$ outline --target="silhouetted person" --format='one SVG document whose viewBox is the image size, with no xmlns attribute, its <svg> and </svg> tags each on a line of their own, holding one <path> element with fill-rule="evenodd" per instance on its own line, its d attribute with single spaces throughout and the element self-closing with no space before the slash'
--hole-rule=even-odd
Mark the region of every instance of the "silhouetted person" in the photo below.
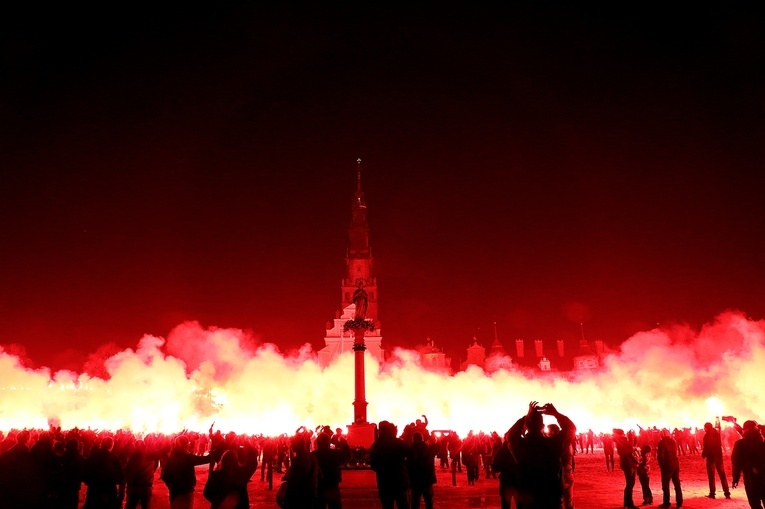
<svg viewBox="0 0 765 509">
<path fill-rule="evenodd" d="M 440 446 L 434 438 L 425 443 L 422 433 L 416 431 L 413 436 L 413 442 L 411 446 L 407 464 L 411 487 L 411 505 L 412 509 L 419 509 L 421 499 L 424 501 L 425 509 L 433 509 L 433 486 L 437 480 L 435 470 L 435 457 L 439 450 Z"/>
<path fill-rule="evenodd" d="M 142 509 L 149 509 L 151 505 L 153 487 L 153 483 L 155 472 L 158 467 L 158 461 L 151 451 L 147 450 L 147 444 L 142 440 L 137 440 L 133 445 L 133 451 L 129 454 L 125 469 L 126 495 L 126 502 L 125 509 L 135 509 L 140 505 Z"/>
<path fill-rule="evenodd" d="M 615 447 L 620 460 L 620 468 L 623 472 L 625 479 L 625 485 L 623 497 L 623 501 L 625 509 L 634 509 L 635 505 L 633 499 L 633 491 L 636 479 L 636 475 L 638 462 L 635 452 L 635 437 L 633 433 L 626 434 L 622 429 L 613 429 L 613 438 Z"/>
<path fill-rule="evenodd" d="M 413 422 L 405 425 L 404 429 L 400 435 L 400 438 L 409 446 L 411 446 L 413 439 L 413 435 L 415 431 L 415 423 Z"/>
<path fill-rule="evenodd" d="M 679 429 L 675 428 L 673 431 L 673 437 L 677 445 L 678 445 L 678 449 L 681 455 L 685 456 L 687 450 L 686 445 L 689 438 L 687 434 L 684 429 Z"/>
<path fill-rule="evenodd" d="M 425 442 L 429 441 L 430 435 L 427 427 L 429 423 L 427 416 L 424 413 L 422 416 L 423 420 L 416 419 L 414 426 L 414 431 L 420 432 Z"/>
<path fill-rule="evenodd" d="M 62 492 L 63 468 L 62 459 L 65 451 L 65 447 L 63 442 L 59 440 L 54 440 L 51 449 L 51 460 L 49 464 L 49 471 L 47 474 L 48 478 L 47 499 L 44 506 L 47 509 L 59 509 L 62 505 Z"/>
<path fill-rule="evenodd" d="M 711 423 L 707 422 L 704 426 L 705 433 L 703 441 L 702 458 L 706 458 L 706 467 L 709 486 L 709 493 L 706 497 L 714 499 L 716 495 L 715 470 L 719 476 L 725 498 L 730 498 L 730 493 L 726 475 L 724 469 L 722 443 L 720 434 Z"/>
<path fill-rule="evenodd" d="M 258 465 L 258 452 L 247 440 L 239 441 L 242 445 L 234 445 L 222 453 L 217 469 L 210 473 L 203 493 L 206 499 L 211 502 L 211 509 L 249 509 L 250 505 L 247 489 L 248 484 Z"/>
<path fill-rule="evenodd" d="M 39 503 L 40 497 L 40 491 L 35 478 L 33 462 L 29 448 L 30 431 L 22 430 L 15 434 L 15 443 L 0 456 L 0 509 L 28 509 Z M 9 444 L 13 442 L 13 437 L 9 434 Z"/>
<path fill-rule="evenodd" d="M 697 434 L 692 432 L 690 428 L 685 428 L 688 439 L 688 444 L 689 450 L 691 454 L 695 455 L 699 453 L 698 446 L 699 442 L 697 438 Z"/>
<path fill-rule="evenodd" d="M 284 478 L 287 483 L 287 490 L 285 496 L 285 504 L 290 509 L 313 509 L 318 500 L 318 486 L 320 474 L 319 464 L 315 456 L 310 453 L 309 448 L 310 443 L 306 436 L 298 434 L 291 441 L 291 447 L 294 454 L 289 468 Z"/>
<path fill-rule="evenodd" d="M 32 472 L 33 478 L 26 482 L 33 483 L 38 494 L 33 500 L 29 500 L 29 508 L 32 509 L 45 507 L 47 503 L 53 500 L 57 497 L 56 488 L 56 479 L 58 459 L 53 450 L 53 440 L 50 432 L 41 432 L 38 436 L 36 443 L 30 448 L 30 453 L 33 468 Z"/>
<path fill-rule="evenodd" d="M 277 443 L 277 451 L 276 468 L 276 472 L 281 473 L 285 470 L 282 469 L 289 469 L 290 457 L 289 451 L 290 449 L 290 441 L 286 435 L 283 435 L 278 438 Z"/>
<path fill-rule="evenodd" d="M 526 415 L 518 420 L 509 430 L 509 438 L 510 448 L 518 463 L 519 504 L 525 509 L 557 509 L 561 507 L 562 489 L 562 459 L 565 453 L 565 447 L 576 438 L 576 427 L 570 419 L 561 413 L 550 403 L 540 407 L 536 401 L 531 401 Z M 545 436 L 544 431 L 543 414 L 554 416 L 560 427 L 560 432 L 553 436 Z"/>
<path fill-rule="evenodd" d="M 573 509 L 573 490 L 575 462 L 575 447 L 572 441 L 568 441 L 564 447 L 564 452 L 561 459 L 562 467 L 561 477 L 562 485 L 562 509 Z M 551 423 L 548 427 L 548 436 L 553 436 L 560 433 L 560 426 Z"/>
<path fill-rule="evenodd" d="M 613 436 L 606 434 L 604 434 L 601 439 L 602 441 L 607 471 L 610 472 L 614 471 L 614 467 L 615 463 L 614 458 L 614 445 Z"/>
<path fill-rule="evenodd" d="M 117 456 L 112 452 L 114 445 L 114 438 L 107 436 L 102 439 L 99 447 L 93 448 L 84 465 L 84 481 L 87 486 L 86 497 L 83 509 L 116 509 L 121 506 L 124 496 L 125 485 L 122 467 Z"/>
<path fill-rule="evenodd" d="M 461 457 L 463 442 L 455 431 L 451 431 L 448 436 L 448 450 L 451 461 L 452 471 L 454 471 L 456 466 L 456 470 L 461 473 L 462 471 L 462 464 Z"/>
<path fill-rule="evenodd" d="M 675 500 L 677 508 L 683 506 L 683 495 L 680 481 L 679 468 L 678 449 L 676 441 L 673 439 L 668 430 L 663 430 L 661 438 L 657 446 L 657 462 L 659 466 L 661 474 L 661 482 L 663 498 L 663 502 L 658 507 L 662 509 L 670 508 L 670 498 L 669 483 L 672 482 L 675 493 Z"/>
<path fill-rule="evenodd" d="M 399 509 L 410 509 L 410 481 L 406 465 L 406 461 L 410 453 L 409 448 L 403 440 L 397 438 L 397 429 L 395 425 L 387 421 L 380 421 L 378 428 L 378 437 L 370 447 L 370 467 L 375 470 L 379 496 L 383 509 L 391 509 L 395 506 Z"/>
<path fill-rule="evenodd" d="M 174 444 L 169 454 L 162 462 L 161 478 L 168 488 L 171 509 L 190 509 L 193 505 L 193 493 L 197 482 L 195 469 L 196 465 L 208 464 L 212 461 L 212 457 L 208 455 L 195 455 L 189 452 L 189 439 L 184 435 L 180 435 L 175 439 Z"/>
<path fill-rule="evenodd" d="M 511 509 L 512 500 L 515 500 L 516 509 L 518 506 L 518 467 L 517 462 L 512 452 L 508 441 L 509 431 L 505 435 L 503 443 L 496 451 L 493 457 L 492 467 L 492 471 L 499 475 L 499 485 L 500 503 L 501 509 Z"/>
<path fill-rule="evenodd" d="M 439 464 L 441 469 L 444 470 L 448 469 L 449 463 L 449 449 L 448 447 L 449 443 L 449 439 L 447 433 L 438 438 L 440 448 L 438 454 Z"/>
<path fill-rule="evenodd" d="M 491 470 L 491 477 L 496 479 L 498 472 L 493 469 L 494 457 L 499 450 L 503 445 L 503 439 L 494 431 L 491 435 L 491 456 L 488 468 Z"/>
<path fill-rule="evenodd" d="M 342 442 L 348 442 L 343 434 L 342 428 L 336 428 L 335 433 L 331 437 L 330 444 L 335 448 L 340 448 Z"/>
<path fill-rule="evenodd" d="M 342 438 L 338 439 L 336 448 L 331 447 L 331 437 L 326 433 L 320 433 L 317 437 L 315 443 L 316 448 L 312 453 L 318 463 L 321 475 L 318 484 L 317 502 L 316 507 L 320 509 L 341 509 L 342 505 L 340 487 L 342 479 L 342 466 L 347 463 L 351 455 L 349 446 L 346 440 Z"/>
<path fill-rule="evenodd" d="M 650 461 L 652 449 L 649 444 L 643 444 L 640 449 L 640 459 L 636 471 L 640 483 L 643 500 L 642 505 L 649 505 L 653 504 L 653 498 L 650 486 Z"/>
<path fill-rule="evenodd" d="M 588 430 L 586 434 L 586 442 L 585 451 L 588 453 L 594 453 L 594 433 L 592 429 L 588 429 Z"/>
<path fill-rule="evenodd" d="M 477 438 L 471 430 L 463 441 L 461 453 L 462 463 L 466 468 L 468 485 L 474 485 L 479 477 L 479 468 L 480 454 L 478 448 Z"/>
<path fill-rule="evenodd" d="M 742 473 L 747 500 L 751 509 L 762 509 L 765 505 L 765 443 L 756 422 L 748 419 L 741 428 L 742 437 L 734 445 L 731 458 L 732 468 L 732 487 L 736 489 Z"/>
<path fill-rule="evenodd" d="M 491 477 L 491 468 L 493 449 L 493 437 L 482 432 L 480 432 L 478 436 L 478 445 L 481 461 L 484 471 L 485 478 L 487 479 Z"/>
<path fill-rule="evenodd" d="M 262 447 L 261 481 L 265 481 L 267 470 L 272 476 L 277 456 L 277 440 L 274 438 L 268 438 L 264 440 Z"/>
<path fill-rule="evenodd" d="M 64 452 L 61 459 L 59 509 L 77 509 L 79 502 L 79 498 L 83 477 L 85 460 L 80 451 L 80 442 L 75 438 L 71 438 L 66 442 Z"/>
</svg>

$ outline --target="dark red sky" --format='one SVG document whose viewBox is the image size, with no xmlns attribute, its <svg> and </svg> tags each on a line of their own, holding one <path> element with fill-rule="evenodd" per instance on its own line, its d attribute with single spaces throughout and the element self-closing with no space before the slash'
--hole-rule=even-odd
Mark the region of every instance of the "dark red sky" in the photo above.
<svg viewBox="0 0 765 509">
<path fill-rule="evenodd" d="M 105 342 L 132 347 L 145 332 L 163 336 L 182 320 L 253 330 L 259 338 L 289 348 L 308 341 L 321 348 L 325 323 L 338 307 L 356 159 L 361 157 L 380 292 L 380 316 L 385 344 L 411 346 L 430 336 L 458 357 L 475 333 L 488 344 L 495 315 L 501 339 L 577 339 L 582 318 L 587 336 L 615 343 L 654 323 L 687 322 L 697 327 L 729 307 L 765 319 L 764 231 L 765 40 L 760 13 L 724 8 L 686 12 L 544 10 L 432 5 L 402 8 L 289 9 L 235 6 L 204 12 L 125 6 L 97 12 L 71 9 L 3 16 L 0 93 L 0 235 L 0 343 L 20 343 L 37 364 L 72 367 Z"/>
</svg>

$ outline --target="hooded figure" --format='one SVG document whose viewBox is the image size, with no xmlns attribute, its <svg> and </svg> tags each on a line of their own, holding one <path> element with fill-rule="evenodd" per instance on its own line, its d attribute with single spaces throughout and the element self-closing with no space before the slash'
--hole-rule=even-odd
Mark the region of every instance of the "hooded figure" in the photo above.
<svg viewBox="0 0 765 509">
<path fill-rule="evenodd" d="M 765 442 L 756 421 L 749 420 L 744 423 L 741 438 L 734 445 L 731 458 L 732 468 L 732 487 L 736 488 L 742 473 L 745 491 L 750 507 L 761 507 L 761 504 L 765 504 Z"/>
<path fill-rule="evenodd" d="M 664 509 L 670 507 L 670 499 L 669 484 L 671 480 L 675 491 L 676 504 L 679 508 L 683 503 L 683 496 L 680 483 L 679 470 L 679 460 L 677 456 L 677 444 L 667 429 L 662 431 L 662 437 L 657 446 L 657 461 L 659 465 L 661 474 L 661 481 L 663 496 L 663 503 L 657 507 Z"/>
</svg>

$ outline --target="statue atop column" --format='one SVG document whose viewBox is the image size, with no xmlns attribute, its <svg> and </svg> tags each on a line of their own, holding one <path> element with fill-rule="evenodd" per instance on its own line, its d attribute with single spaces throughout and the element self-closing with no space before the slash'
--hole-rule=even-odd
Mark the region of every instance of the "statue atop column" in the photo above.
<svg viewBox="0 0 765 509">
<path fill-rule="evenodd" d="M 357 339 L 363 340 L 363 331 L 372 331 L 376 329 L 373 321 L 366 318 L 369 302 L 368 294 L 364 288 L 364 280 L 358 280 L 357 284 L 357 288 L 354 292 L 351 300 L 355 307 L 354 317 L 346 322 L 343 327 L 344 331 L 353 331 Z"/>
<path fill-rule="evenodd" d="M 355 305 L 355 309 L 354 320 L 362 320 L 366 319 L 366 314 L 368 307 L 368 303 L 369 301 L 367 292 L 364 289 L 364 282 L 360 280 L 357 284 L 357 288 L 352 297 L 352 301 Z"/>
</svg>

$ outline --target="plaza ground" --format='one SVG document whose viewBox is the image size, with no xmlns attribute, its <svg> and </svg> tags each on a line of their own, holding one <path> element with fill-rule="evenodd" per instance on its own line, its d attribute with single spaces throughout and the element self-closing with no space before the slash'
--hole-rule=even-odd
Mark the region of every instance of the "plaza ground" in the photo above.
<svg viewBox="0 0 765 509">
<path fill-rule="evenodd" d="M 622 509 L 622 497 L 624 482 L 622 471 L 606 472 L 602 451 L 597 451 L 593 454 L 580 454 L 576 456 L 575 486 L 574 497 L 576 509 Z M 498 483 L 497 479 L 480 479 L 475 486 L 467 486 L 466 473 L 457 474 L 457 485 L 453 487 L 451 472 L 437 469 L 438 482 L 435 486 L 435 509 L 481 508 L 499 508 Z M 684 495 L 684 508 L 697 509 L 748 509 L 742 482 L 737 489 L 731 489 L 732 498 L 726 501 L 717 479 L 717 500 L 705 498 L 709 492 L 704 461 L 699 455 L 681 457 L 681 479 Z M 342 487 L 344 509 L 366 509 L 381 507 L 374 484 L 374 473 L 369 471 L 345 471 Z M 260 469 L 253 477 L 249 491 L 252 508 L 276 508 L 275 495 L 281 476 L 275 473 L 273 490 L 268 490 L 268 482 L 260 482 Z M 169 509 L 167 489 L 156 474 L 152 507 L 156 509 Z M 211 505 L 202 497 L 202 489 L 206 480 L 208 471 L 207 467 L 197 467 L 198 480 L 194 505 L 195 509 L 205 509 Z M 662 502 L 659 469 L 654 460 L 652 465 L 651 482 L 655 507 Z M 634 491 L 634 500 L 637 505 L 642 501 L 638 482 Z M 725 463 L 729 483 L 731 482 L 730 457 L 725 457 Z M 674 508 L 674 493 L 670 500 Z"/>
</svg>

